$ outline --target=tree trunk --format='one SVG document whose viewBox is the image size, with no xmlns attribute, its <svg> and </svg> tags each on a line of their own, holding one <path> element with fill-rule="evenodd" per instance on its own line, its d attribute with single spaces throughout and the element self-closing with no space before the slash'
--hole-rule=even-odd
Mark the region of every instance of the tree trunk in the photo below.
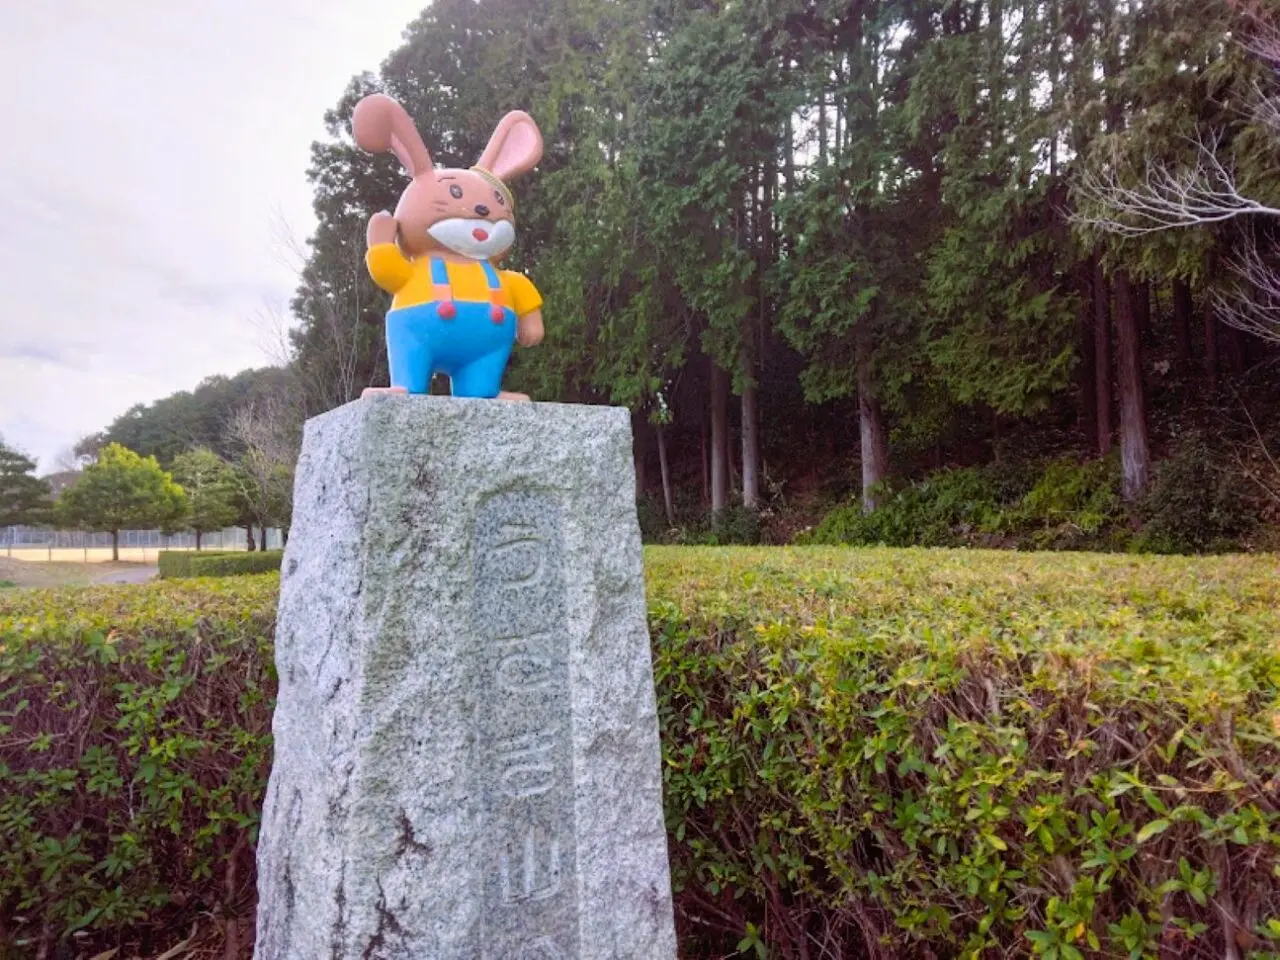
<svg viewBox="0 0 1280 960">
<path fill-rule="evenodd" d="M 743 501 L 745 507 L 754 510 L 759 507 L 759 437 L 758 414 L 758 387 L 753 383 L 744 387 L 741 400 L 742 479 Z"/>
<path fill-rule="evenodd" d="M 202 531 L 198 529 L 195 530 L 196 542 L 196 549 L 198 552 L 201 550 L 202 540 Z"/>
<path fill-rule="evenodd" d="M 665 437 L 665 432 L 662 426 L 655 427 L 659 457 L 665 510 L 669 529 L 675 528 L 675 521 L 673 505 L 673 497 Z"/>
<path fill-rule="evenodd" d="M 1142 344 L 1149 333 L 1151 320 L 1151 293 L 1150 284 L 1145 282 L 1140 284 L 1131 284 L 1134 301 L 1134 307 L 1135 325 L 1138 343 Z"/>
<path fill-rule="evenodd" d="M 1229 326 L 1223 325 L 1223 331 L 1225 339 L 1225 352 L 1229 369 L 1233 376 L 1238 377 L 1243 374 L 1246 366 L 1244 344 L 1244 334 L 1238 328 Z"/>
<path fill-rule="evenodd" d="M 1134 289 L 1126 273 L 1122 272 L 1116 278 L 1117 376 L 1120 398 L 1120 426 L 1124 498 L 1131 501 L 1137 499 L 1145 492 L 1149 479 L 1150 466 L 1141 361 L 1141 347 L 1138 336 Z"/>
<path fill-rule="evenodd" d="M 268 548 L 267 545 L 268 541 L 267 534 L 267 528 L 265 524 L 261 524 L 260 527 L 260 538 L 261 550 L 265 552 Z"/>
<path fill-rule="evenodd" d="M 1078 338 L 1081 360 L 1078 370 L 1079 420 L 1080 430 L 1086 444 L 1095 442 L 1098 432 L 1095 348 L 1093 288 L 1093 267 L 1091 261 L 1086 261 L 1080 271 L 1079 283 Z"/>
<path fill-rule="evenodd" d="M 865 321 L 860 321 L 856 342 L 856 368 L 860 427 L 862 478 L 862 505 L 864 513 L 872 513 L 878 506 L 878 487 L 888 476 L 887 437 L 882 410 L 875 396 L 871 360 L 870 334 L 866 329 Z"/>
<path fill-rule="evenodd" d="M 1189 284 L 1183 280 L 1175 280 L 1173 288 L 1173 301 L 1175 348 L 1175 357 L 1178 375 L 1183 378 L 1189 373 L 1191 358 L 1191 321 L 1193 310 L 1192 292 Z"/>
<path fill-rule="evenodd" d="M 1203 321 L 1204 353 L 1204 370 L 1206 377 L 1206 384 L 1210 395 L 1216 395 L 1219 389 L 1218 368 L 1218 355 L 1216 329 L 1217 324 L 1212 295 L 1206 290 Z"/>
<path fill-rule="evenodd" d="M 1094 354 L 1095 372 L 1095 407 L 1097 431 L 1097 448 L 1099 456 L 1105 456 L 1110 452 L 1112 444 L 1112 421 L 1111 416 L 1112 390 L 1111 337 L 1111 311 L 1110 284 L 1099 261 L 1095 268 L 1093 291 L 1094 295 L 1094 322 L 1095 344 Z"/>
<path fill-rule="evenodd" d="M 246 550 L 249 552 L 254 552 L 256 548 L 253 532 L 253 525 L 249 525 L 245 527 L 246 531 Z"/>
<path fill-rule="evenodd" d="M 711 505 L 713 518 L 719 518 L 728 503 L 728 418 L 727 414 L 728 380 L 726 372 L 712 360 L 711 385 Z"/>
<path fill-rule="evenodd" d="M 709 469 L 710 453 L 708 433 L 708 419 L 705 413 L 700 419 L 700 468 L 702 480 L 702 501 L 704 506 L 709 505 L 711 487 Z"/>
<path fill-rule="evenodd" d="M 646 442 L 645 425 L 640 417 L 636 417 L 634 426 L 633 439 L 633 447 L 635 478 L 635 494 L 637 502 L 643 500 L 645 494 L 646 484 L 645 464 L 646 458 Z"/>
<path fill-rule="evenodd" d="M 112 530 L 112 561 L 119 562 L 119 530 Z"/>
</svg>

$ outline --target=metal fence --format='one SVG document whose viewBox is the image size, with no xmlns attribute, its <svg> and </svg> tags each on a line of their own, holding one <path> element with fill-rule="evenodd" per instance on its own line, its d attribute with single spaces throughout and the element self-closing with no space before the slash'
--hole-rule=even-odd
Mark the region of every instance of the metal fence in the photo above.
<svg viewBox="0 0 1280 960">
<path fill-rule="evenodd" d="M 112 534 L 18 526 L 0 527 L 0 555 L 15 559 L 32 560 L 95 562 L 112 559 Z M 158 530 L 122 530 L 119 535 L 120 559 L 153 563 L 159 550 L 196 550 L 196 535 L 191 532 L 165 534 Z M 201 538 L 201 548 L 205 550 L 247 550 L 248 542 L 245 528 L 237 527 L 206 533 Z M 283 543 L 282 531 L 275 528 L 267 528 L 266 549 L 280 549 Z M 261 531 L 254 529 L 254 541 L 261 549 Z"/>
</svg>

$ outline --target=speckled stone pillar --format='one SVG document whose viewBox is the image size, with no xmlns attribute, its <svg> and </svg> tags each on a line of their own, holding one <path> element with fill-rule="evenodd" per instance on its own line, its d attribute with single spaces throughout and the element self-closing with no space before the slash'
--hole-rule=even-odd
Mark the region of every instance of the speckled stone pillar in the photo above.
<svg viewBox="0 0 1280 960">
<path fill-rule="evenodd" d="M 662 799 L 658 731 L 645 607 L 629 416 L 619 408 L 379 395 L 349 404 L 308 422 L 297 474 L 294 521 L 283 565 L 276 648 L 280 687 L 274 720 L 275 752 L 259 847 L 258 960 L 377 960 L 672 960 L 676 954 Z"/>
</svg>

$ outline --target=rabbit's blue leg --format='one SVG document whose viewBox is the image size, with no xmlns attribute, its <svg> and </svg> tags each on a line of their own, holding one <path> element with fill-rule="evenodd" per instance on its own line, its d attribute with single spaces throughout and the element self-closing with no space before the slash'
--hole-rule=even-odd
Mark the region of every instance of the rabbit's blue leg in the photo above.
<svg viewBox="0 0 1280 960">
<path fill-rule="evenodd" d="M 513 347 L 508 342 L 500 348 L 472 361 L 457 371 L 452 380 L 452 392 L 454 396 L 463 397 L 494 398 L 500 391 L 502 379 Z"/>
<path fill-rule="evenodd" d="M 391 387 L 405 388 L 410 394 L 426 394 L 429 389 L 432 371 L 432 360 L 426 323 L 428 315 L 419 308 L 403 308 L 388 313 L 386 320 L 386 336 Z"/>
</svg>

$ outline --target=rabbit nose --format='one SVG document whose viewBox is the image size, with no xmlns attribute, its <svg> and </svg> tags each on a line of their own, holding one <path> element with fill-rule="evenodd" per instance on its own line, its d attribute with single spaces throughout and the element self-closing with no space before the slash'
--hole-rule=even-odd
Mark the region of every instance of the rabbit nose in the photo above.
<svg viewBox="0 0 1280 960">
<path fill-rule="evenodd" d="M 488 216 L 490 210 L 486 205 L 478 204 L 474 208 L 476 214 L 483 217 Z"/>
</svg>

